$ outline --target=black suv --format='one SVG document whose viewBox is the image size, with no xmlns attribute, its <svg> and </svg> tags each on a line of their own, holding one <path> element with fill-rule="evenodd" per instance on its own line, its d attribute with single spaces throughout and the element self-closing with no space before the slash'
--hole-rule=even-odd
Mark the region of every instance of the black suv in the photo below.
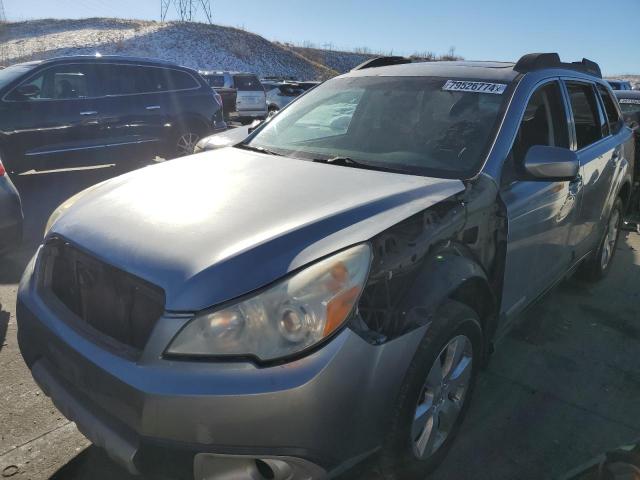
<svg viewBox="0 0 640 480">
<path fill-rule="evenodd" d="M 143 148 L 154 153 L 171 157 L 191 153 L 198 140 L 209 133 L 226 128 L 220 101 L 196 71 L 167 62 L 128 57 L 95 55 L 66 57 L 14 65 L 0 71 L 0 147 L 5 165 L 13 171 L 61 166 L 62 159 L 77 163 L 79 157 L 86 164 L 88 155 L 93 162 L 102 153 L 111 154 L 114 149 Z"/>
</svg>

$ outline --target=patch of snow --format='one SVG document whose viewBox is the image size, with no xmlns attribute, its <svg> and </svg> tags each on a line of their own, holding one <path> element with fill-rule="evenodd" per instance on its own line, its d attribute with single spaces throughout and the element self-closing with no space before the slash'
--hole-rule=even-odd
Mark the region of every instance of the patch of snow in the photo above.
<svg viewBox="0 0 640 480">
<path fill-rule="evenodd" d="M 173 22 L 163 23 L 147 21 L 95 18 L 77 20 L 39 20 L 1 24 L 0 29 L 0 64 L 7 65 L 24 61 L 70 55 L 91 54 L 98 52 L 104 55 L 113 54 L 157 58 L 197 69 L 249 71 L 262 76 L 291 76 L 301 79 L 324 79 L 337 74 L 331 69 L 313 62 L 293 51 L 271 42 L 260 36 L 238 29 L 206 24 Z"/>
</svg>

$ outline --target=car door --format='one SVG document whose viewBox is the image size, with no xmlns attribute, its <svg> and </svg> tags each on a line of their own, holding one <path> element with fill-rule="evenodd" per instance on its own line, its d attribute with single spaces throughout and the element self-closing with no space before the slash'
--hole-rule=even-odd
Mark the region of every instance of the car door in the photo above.
<svg viewBox="0 0 640 480">
<path fill-rule="evenodd" d="M 597 247 L 603 233 L 605 218 L 608 214 L 606 207 L 611 198 L 614 178 L 622 153 L 619 146 L 612 141 L 607 121 L 599 102 L 594 83 L 578 80 L 566 79 L 564 81 L 570 104 L 570 111 L 583 183 L 583 199 L 571 240 L 571 245 L 576 251 L 577 259 L 582 258 Z"/>
<path fill-rule="evenodd" d="M 553 285 L 568 270 L 573 258 L 573 252 L 567 245 L 577 214 L 581 192 L 581 181 L 554 181 L 529 179 L 523 172 L 524 157 L 533 145 L 543 145 L 570 148 L 569 119 L 565 101 L 559 81 L 553 80 L 537 87 L 529 99 L 509 156 L 503 167 L 501 197 L 507 209 L 508 233 L 507 253 L 501 314 L 511 317 Z"/>
<path fill-rule="evenodd" d="M 84 63 L 69 63 L 46 67 L 35 72 L 5 97 L 3 104 L 4 114 L 11 115 L 13 127 L 9 137 L 19 154 L 34 158 L 88 149 L 95 146 L 99 129 L 95 100 L 95 76 L 91 65 Z M 28 96 L 20 94 L 27 85 L 32 86 Z"/>
<path fill-rule="evenodd" d="M 100 73 L 101 89 L 102 95 L 98 102 L 99 115 L 104 143 L 106 148 L 135 147 L 142 144 L 158 142 L 162 139 L 162 131 L 165 120 L 160 96 L 162 91 L 166 90 L 166 82 L 161 79 L 160 69 L 148 66 L 131 64 L 117 64 L 102 64 L 97 67 Z"/>
</svg>

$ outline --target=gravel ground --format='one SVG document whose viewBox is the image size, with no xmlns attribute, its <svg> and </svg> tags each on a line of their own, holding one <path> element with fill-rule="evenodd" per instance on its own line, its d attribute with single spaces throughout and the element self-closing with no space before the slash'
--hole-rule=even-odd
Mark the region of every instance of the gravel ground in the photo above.
<svg viewBox="0 0 640 480">
<path fill-rule="evenodd" d="M 640 437 L 640 372 L 637 361 L 640 341 L 640 235 L 624 234 L 610 277 L 596 286 L 569 279 L 521 317 L 516 328 L 501 341 L 488 369 L 482 373 L 472 407 L 458 439 L 442 467 L 433 475 L 433 479 L 535 479 L 554 478 L 604 451 Z M 0 261 L 0 477 L 15 479 L 128 479 L 128 475 L 117 467 L 98 449 L 92 446 L 53 406 L 35 385 L 19 353 L 16 338 L 15 301 L 17 286 L 23 268 L 36 247 L 48 215 L 63 200 L 86 187 L 123 171 L 126 167 L 107 166 L 102 168 L 26 174 L 14 179 L 23 196 L 26 220 L 26 242 L 20 250 Z"/>
</svg>

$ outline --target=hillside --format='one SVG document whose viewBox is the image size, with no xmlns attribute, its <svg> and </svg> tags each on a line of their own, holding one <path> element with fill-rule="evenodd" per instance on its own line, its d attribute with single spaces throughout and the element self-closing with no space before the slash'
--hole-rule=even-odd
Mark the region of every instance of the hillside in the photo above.
<svg viewBox="0 0 640 480">
<path fill-rule="evenodd" d="M 216 69 L 250 71 L 262 76 L 271 75 L 293 76 L 300 79 L 324 79 L 336 75 L 337 71 L 307 58 L 298 52 L 254 34 L 234 28 L 203 24 L 174 22 L 162 23 L 149 21 L 92 18 L 79 20 L 55 20 L 49 19 L 0 24 L 0 65 L 6 65 L 23 61 L 75 54 L 116 54 L 158 58 L 198 69 Z"/>
<path fill-rule="evenodd" d="M 367 60 L 376 57 L 376 55 L 341 51 L 319 49 L 315 48 L 294 47 L 286 44 L 285 46 L 311 60 L 326 66 L 331 69 L 341 73 L 348 71 Z"/>
</svg>

